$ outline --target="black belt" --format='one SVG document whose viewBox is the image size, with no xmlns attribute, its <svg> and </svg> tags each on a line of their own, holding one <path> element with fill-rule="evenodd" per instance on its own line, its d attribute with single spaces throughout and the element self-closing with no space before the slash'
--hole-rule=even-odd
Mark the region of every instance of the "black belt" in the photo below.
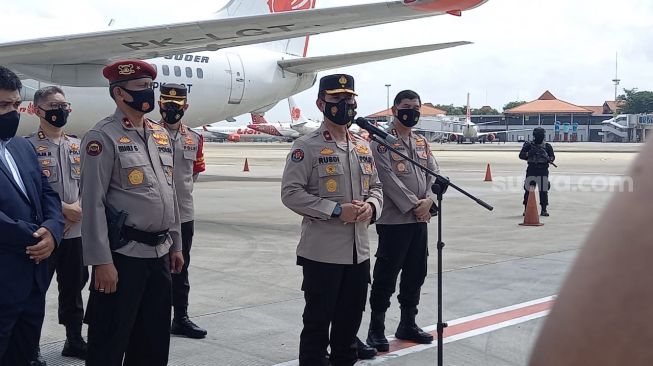
<svg viewBox="0 0 653 366">
<path fill-rule="evenodd" d="M 121 233 L 121 237 L 130 241 L 134 241 L 145 244 L 151 246 L 157 246 L 164 243 L 167 239 L 169 230 L 166 230 L 152 233 L 139 230 L 128 226 L 123 226 Z"/>
</svg>

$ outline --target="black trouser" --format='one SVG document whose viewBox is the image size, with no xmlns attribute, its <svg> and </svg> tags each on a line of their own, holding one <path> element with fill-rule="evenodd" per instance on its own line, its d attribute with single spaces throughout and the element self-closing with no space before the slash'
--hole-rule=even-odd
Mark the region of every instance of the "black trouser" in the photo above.
<svg viewBox="0 0 653 366">
<path fill-rule="evenodd" d="M 82 244 L 81 236 L 77 238 L 64 239 L 54 251 L 48 261 L 48 268 L 51 281 L 56 270 L 57 274 L 58 294 L 58 319 L 59 323 L 64 325 L 75 324 L 81 324 L 84 316 L 84 306 L 81 292 L 88 280 L 89 275 L 87 267 L 83 265 Z"/>
<path fill-rule="evenodd" d="M 171 283 L 168 254 L 160 258 L 149 259 L 129 257 L 113 252 L 113 261 L 118 273 L 117 293 L 105 294 L 94 289 L 94 272 L 91 279 L 90 294 L 85 321 L 89 325 L 88 334 L 88 354 L 86 360 L 86 366 L 104 365 L 109 366 L 119 365 L 132 366 L 163 366 L 167 365 L 170 339 Z"/>
<path fill-rule="evenodd" d="M 188 298 L 190 289 L 188 269 L 190 262 L 190 252 L 192 245 L 192 240 L 194 233 L 194 221 L 190 221 L 181 224 L 182 249 L 182 253 L 184 260 L 184 264 L 181 272 L 177 274 L 172 274 L 172 302 L 174 307 L 188 307 Z"/>
<path fill-rule="evenodd" d="M 401 270 L 400 292 L 399 290 L 398 301 L 402 307 L 415 307 L 419 304 L 421 287 L 424 283 L 427 272 L 428 240 L 427 223 L 412 223 L 410 224 L 388 225 L 376 225 L 379 241 L 376 257 L 377 259 L 374 267 L 372 288 L 370 298 L 371 309 L 376 312 L 385 312 L 390 305 L 390 299 L 395 290 L 398 275 Z"/>
<path fill-rule="evenodd" d="M 40 337 L 45 311 L 45 294 L 40 291 L 37 284 L 33 282 L 31 292 L 28 298 L 19 303 L 9 304 L 0 304 L 0 366 L 21 366 L 28 365 L 29 361 L 35 359 Z M 12 279 L 1 279 L 4 281 L 9 281 Z"/>
<path fill-rule="evenodd" d="M 302 288 L 306 302 L 303 315 L 303 322 L 304 326 L 300 338 L 299 361 L 300 366 L 313 366 L 326 365 L 326 351 L 329 344 L 331 348 L 330 360 L 332 365 L 339 366 L 350 366 L 357 362 L 356 336 L 361 322 L 367 296 L 367 290 L 370 277 L 370 261 L 368 260 L 356 265 L 346 265 L 325 263 L 312 261 L 302 258 L 300 263 L 303 267 L 303 279 Z"/>
<path fill-rule="evenodd" d="M 543 167 L 539 166 L 529 165 L 526 172 L 526 178 L 524 184 L 524 195 L 523 204 L 526 205 L 528 200 L 529 190 L 531 186 L 537 186 L 539 189 L 539 199 L 540 205 L 544 207 L 548 205 L 548 192 L 550 188 L 550 183 L 548 179 L 549 174 L 548 167 Z"/>
</svg>

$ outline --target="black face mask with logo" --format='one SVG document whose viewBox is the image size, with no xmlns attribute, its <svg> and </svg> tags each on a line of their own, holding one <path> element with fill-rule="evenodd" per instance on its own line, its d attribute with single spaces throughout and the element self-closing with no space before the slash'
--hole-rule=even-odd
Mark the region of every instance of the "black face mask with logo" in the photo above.
<svg viewBox="0 0 653 366">
<path fill-rule="evenodd" d="M 179 122 L 182 118 L 184 114 L 184 109 L 179 107 L 179 106 L 174 104 L 170 105 L 164 104 L 162 109 L 160 107 L 160 113 L 165 123 L 170 124 L 175 124 Z"/>
<path fill-rule="evenodd" d="M 420 116 L 420 111 L 413 109 L 397 109 L 397 112 L 396 116 L 399 121 L 405 126 L 409 128 L 413 127 L 418 123 Z"/>
<path fill-rule="evenodd" d="M 345 99 L 344 99 L 336 103 L 324 101 L 325 105 L 324 111 L 323 113 L 325 117 L 334 123 L 338 125 L 346 125 L 353 122 L 354 118 L 356 114 L 356 104 L 348 104 Z"/>
<path fill-rule="evenodd" d="M 13 111 L 0 115 L 0 139 L 7 140 L 15 136 L 17 131 L 20 119 L 20 115 L 17 111 Z"/>
<path fill-rule="evenodd" d="M 138 112 L 147 113 L 151 112 L 154 108 L 155 104 L 154 90 L 150 88 L 141 90 L 133 90 L 122 88 L 125 91 L 132 97 L 133 101 L 129 102 L 125 100 L 124 102 L 131 108 Z"/>
<path fill-rule="evenodd" d="M 69 110 L 60 108 L 49 110 L 44 110 L 45 114 L 44 119 L 49 123 L 55 127 L 60 128 L 64 126 L 67 122 L 67 119 L 69 115 Z"/>
</svg>

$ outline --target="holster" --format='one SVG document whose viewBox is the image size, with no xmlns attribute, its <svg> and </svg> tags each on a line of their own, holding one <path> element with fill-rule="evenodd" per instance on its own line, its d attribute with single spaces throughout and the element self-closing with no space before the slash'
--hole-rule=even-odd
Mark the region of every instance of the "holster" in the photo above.
<svg viewBox="0 0 653 366">
<path fill-rule="evenodd" d="M 107 223 L 108 235 L 111 250 L 114 251 L 121 248 L 127 244 L 129 241 L 122 238 L 122 231 L 125 224 L 127 218 L 129 214 L 124 211 L 119 211 L 110 205 L 105 203 L 105 211 Z"/>
</svg>

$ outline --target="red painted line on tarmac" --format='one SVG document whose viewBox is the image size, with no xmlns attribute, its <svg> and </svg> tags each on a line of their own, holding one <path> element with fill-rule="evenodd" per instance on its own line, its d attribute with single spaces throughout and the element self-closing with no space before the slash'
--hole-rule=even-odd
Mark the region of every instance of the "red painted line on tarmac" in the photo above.
<svg viewBox="0 0 653 366">
<path fill-rule="evenodd" d="M 507 321 L 549 310 L 552 306 L 555 300 L 548 301 L 519 308 L 463 322 L 455 325 L 451 325 L 444 329 L 444 338 L 475 330 Z M 390 342 L 390 350 L 386 353 L 390 353 L 418 345 L 417 343 L 403 340 L 395 339 Z M 429 332 L 434 338 L 434 343 L 437 342 L 437 329 Z M 385 352 L 380 352 L 381 355 L 386 354 Z"/>
</svg>

